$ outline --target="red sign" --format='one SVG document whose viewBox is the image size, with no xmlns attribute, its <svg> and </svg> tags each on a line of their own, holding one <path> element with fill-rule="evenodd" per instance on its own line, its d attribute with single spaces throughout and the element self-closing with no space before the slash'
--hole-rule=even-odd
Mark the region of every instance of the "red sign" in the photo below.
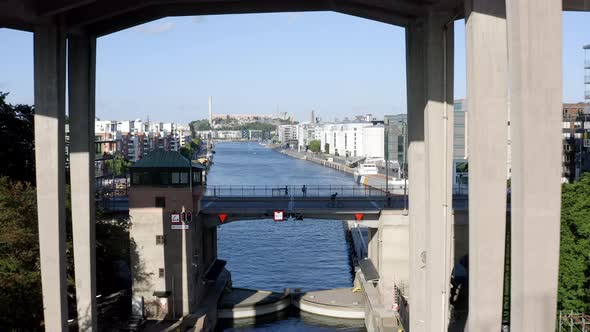
<svg viewBox="0 0 590 332">
<path fill-rule="evenodd" d="M 274 213 L 273 217 L 274 221 L 284 221 L 284 211 L 280 210 L 275 210 Z"/>
<path fill-rule="evenodd" d="M 224 223 L 227 217 L 227 214 L 219 214 L 218 216 L 220 220 L 221 223 Z"/>
<path fill-rule="evenodd" d="M 356 212 L 355 217 L 357 221 L 361 221 L 364 217 L 364 214 L 362 213 L 357 213 Z"/>
<path fill-rule="evenodd" d="M 171 216 L 171 223 L 179 223 L 181 222 L 180 218 L 180 214 L 178 213 L 172 213 Z"/>
</svg>

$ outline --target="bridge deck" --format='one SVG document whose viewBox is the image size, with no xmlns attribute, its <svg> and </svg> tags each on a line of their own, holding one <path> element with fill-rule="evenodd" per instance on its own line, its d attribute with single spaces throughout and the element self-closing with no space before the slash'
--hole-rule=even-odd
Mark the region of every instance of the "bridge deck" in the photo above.
<svg viewBox="0 0 590 332">
<path fill-rule="evenodd" d="M 392 196 L 389 202 L 384 196 L 368 197 L 346 197 L 333 200 L 329 198 L 315 197 L 311 198 L 297 197 L 204 197 L 201 202 L 201 209 L 200 214 L 202 218 L 210 226 L 241 220 L 264 219 L 272 219 L 274 211 L 279 210 L 285 212 L 285 217 L 340 220 L 355 220 L 358 214 L 362 214 L 362 220 L 373 221 L 378 220 L 382 210 L 403 210 L 407 205 L 405 196 Z M 455 210 L 467 210 L 467 197 L 456 197 L 453 204 Z M 220 215 L 224 215 L 225 220 L 221 221 Z"/>
</svg>

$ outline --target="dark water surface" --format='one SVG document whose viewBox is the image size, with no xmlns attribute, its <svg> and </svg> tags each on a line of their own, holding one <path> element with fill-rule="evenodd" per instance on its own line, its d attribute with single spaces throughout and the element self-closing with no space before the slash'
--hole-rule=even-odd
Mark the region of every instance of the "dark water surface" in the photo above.
<svg viewBox="0 0 590 332">
<path fill-rule="evenodd" d="M 229 223 L 218 228 L 218 256 L 227 261 L 227 268 L 231 272 L 234 287 L 281 291 L 285 288 L 300 288 L 308 291 L 352 286 L 353 281 L 342 221 L 305 219 L 301 221 L 290 220 L 280 223 L 269 220 L 246 221 Z M 208 185 L 271 185 L 275 186 L 296 185 L 354 185 L 353 176 L 309 162 L 288 157 L 255 143 L 220 143 L 215 146 L 216 153 L 213 166 L 208 176 Z M 219 329 L 225 331 L 365 331 L 363 321 L 326 318 L 290 310 L 274 316 L 228 322 L 220 321 Z"/>
</svg>

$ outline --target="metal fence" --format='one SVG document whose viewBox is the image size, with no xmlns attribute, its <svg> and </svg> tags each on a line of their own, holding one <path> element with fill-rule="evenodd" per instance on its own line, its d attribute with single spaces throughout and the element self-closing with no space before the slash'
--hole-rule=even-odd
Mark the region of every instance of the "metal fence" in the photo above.
<svg viewBox="0 0 590 332">
<path fill-rule="evenodd" d="M 205 193 L 205 197 L 272 197 L 277 198 L 284 197 L 288 198 L 293 197 L 298 197 L 303 198 L 307 197 L 328 198 L 335 194 L 337 198 L 356 197 L 386 197 L 385 187 L 354 186 L 322 185 L 238 185 L 234 186 L 230 185 L 224 186 L 207 186 Z"/>
<path fill-rule="evenodd" d="M 565 311 L 560 311 L 559 314 L 558 332 L 590 332 L 590 315 L 582 313 L 575 313 L 572 311 L 569 312 Z"/>
</svg>

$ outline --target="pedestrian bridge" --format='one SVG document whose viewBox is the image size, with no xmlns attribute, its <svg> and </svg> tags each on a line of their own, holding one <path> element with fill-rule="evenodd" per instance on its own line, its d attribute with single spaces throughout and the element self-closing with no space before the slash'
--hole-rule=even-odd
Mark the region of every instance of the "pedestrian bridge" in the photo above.
<svg viewBox="0 0 590 332">
<path fill-rule="evenodd" d="M 235 221 L 246 220 L 273 219 L 274 211 L 283 211 L 285 219 L 290 218 L 301 220 L 305 218 L 314 219 L 341 220 L 356 220 L 365 224 L 370 227 L 376 227 L 383 210 L 397 210 L 401 214 L 407 211 L 408 205 L 407 195 L 387 195 L 385 188 L 379 188 L 364 186 L 345 186 L 319 185 L 313 186 L 305 185 L 258 185 L 251 186 L 208 186 L 201 201 L 200 216 L 205 225 L 211 227 Z M 453 202 L 454 209 L 467 210 L 467 196 L 456 196 Z"/>
</svg>

